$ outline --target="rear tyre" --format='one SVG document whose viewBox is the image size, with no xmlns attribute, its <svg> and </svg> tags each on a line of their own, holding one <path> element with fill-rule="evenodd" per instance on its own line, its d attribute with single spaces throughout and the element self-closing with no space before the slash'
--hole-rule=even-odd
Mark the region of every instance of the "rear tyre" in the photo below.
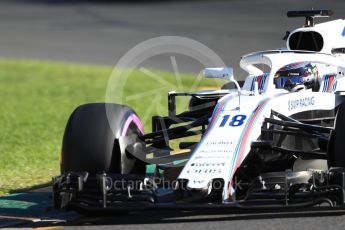
<svg viewBox="0 0 345 230">
<path fill-rule="evenodd" d="M 101 173 L 105 172 L 127 174 L 131 173 L 140 174 L 145 174 L 145 164 L 126 154 L 124 148 L 120 148 L 119 139 L 121 136 L 136 135 L 143 135 L 143 129 L 140 120 L 134 111 L 128 107 L 123 105 L 107 103 L 94 103 L 92 104 L 85 104 L 78 107 L 71 115 L 66 126 L 63 139 L 62 150 L 62 156 L 61 169 L 62 173 L 68 172 L 85 171 L 92 173 Z"/>
</svg>

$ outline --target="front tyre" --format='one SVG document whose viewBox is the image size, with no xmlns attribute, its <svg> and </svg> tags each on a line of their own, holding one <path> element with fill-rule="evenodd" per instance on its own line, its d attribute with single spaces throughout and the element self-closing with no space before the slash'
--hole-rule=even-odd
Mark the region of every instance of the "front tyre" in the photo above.
<svg viewBox="0 0 345 230">
<path fill-rule="evenodd" d="M 145 164 L 136 160 L 135 158 L 128 156 L 120 145 L 118 140 L 121 136 L 136 135 L 143 135 L 143 127 L 136 113 L 130 108 L 123 105 L 108 103 L 93 103 L 79 106 L 71 115 L 66 126 L 63 139 L 62 152 L 61 173 L 71 172 L 86 171 L 90 173 L 101 173 L 105 172 L 114 173 L 127 174 L 132 173 L 141 174 L 145 174 Z"/>
</svg>

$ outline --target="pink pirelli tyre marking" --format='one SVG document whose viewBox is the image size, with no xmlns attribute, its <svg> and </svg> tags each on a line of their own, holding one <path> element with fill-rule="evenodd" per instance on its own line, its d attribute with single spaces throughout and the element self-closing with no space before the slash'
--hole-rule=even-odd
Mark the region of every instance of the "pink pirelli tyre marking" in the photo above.
<svg viewBox="0 0 345 230">
<path fill-rule="evenodd" d="M 134 122 L 134 123 L 137 127 L 142 135 L 144 134 L 144 129 L 139 118 L 135 114 L 131 114 L 126 121 L 124 127 L 122 131 L 121 136 L 125 136 L 131 123 Z"/>
</svg>

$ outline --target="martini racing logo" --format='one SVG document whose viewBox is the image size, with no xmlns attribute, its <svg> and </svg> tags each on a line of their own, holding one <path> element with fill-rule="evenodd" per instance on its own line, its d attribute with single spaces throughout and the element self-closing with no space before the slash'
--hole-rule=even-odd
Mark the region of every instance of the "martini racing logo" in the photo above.
<svg viewBox="0 0 345 230">
<path fill-rule="evenodd" d="M 293 100 L 289 100 L 288 103 L 288 110 L 290 111 L 296 109 L 302 108 L 314 105 L 314 96 L 310 97 L 309 97 Z"/>
</svg>

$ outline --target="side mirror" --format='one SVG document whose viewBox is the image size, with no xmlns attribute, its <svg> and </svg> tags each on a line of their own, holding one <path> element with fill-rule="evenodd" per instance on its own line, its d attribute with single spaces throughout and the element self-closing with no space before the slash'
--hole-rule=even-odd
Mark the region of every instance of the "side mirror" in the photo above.
<svg viewBox="0 0 345 230">
<path fill-rule="evenodd" d="M 230 67 L 224 67 L 222 68 L 205 68 L 203 71 L 203 75 L 207 78 L 217 78 L 230 81 L 234 79 L 233 73 L 233 69 Z"/>
</svg>

